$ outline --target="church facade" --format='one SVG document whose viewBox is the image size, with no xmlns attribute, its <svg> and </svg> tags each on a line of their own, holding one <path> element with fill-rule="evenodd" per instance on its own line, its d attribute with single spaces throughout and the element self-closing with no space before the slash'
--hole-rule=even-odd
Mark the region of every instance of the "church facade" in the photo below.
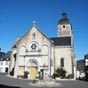
<svg viewBox="0 0 88 88">
<path fill-rule="evenodd" d="M 36 27 L 35 22 L 33 23 L 33 27 L 21 38 L 16 41 L 12 47 L 11 56 L 11 61 L 9 70 L 9 74 L 14 68 L 14 77 L 22 76 L 24 75 L 24 71 L 28 71 L 29 73 L 28 78 L 30 79 L 34 79 L 39 76 L 39 73 L 43 75 L 45 76 L 43 77 L 52 76 L 56 69 L 60 67 L 63 67 L 67 72 L 67 74 L 74 74 L 75 77 L 76 73 L 76 63 L 74 49 L 73 35 L 72 30 L 72 26 L 68 18 L 67 17 L 66 13 L 63 13 L 62 16 L 61 20 L 58 21 L 58 37 L 50 38 L 49 38 L 45 35 Z"/>
</svg>

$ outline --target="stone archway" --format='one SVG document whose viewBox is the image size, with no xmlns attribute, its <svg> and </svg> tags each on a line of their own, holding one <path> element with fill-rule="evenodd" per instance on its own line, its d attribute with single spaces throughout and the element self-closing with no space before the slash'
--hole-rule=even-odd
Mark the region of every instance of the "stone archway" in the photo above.
<svg viewBox="0 0 88 88">
<path fill-rule="evenodd" d="M 37 71 L 38 63 L 35 59 L 31 60 L 33 59 L 29 60 L 29 76 L 30 74 L 29 78 L 31 79 L 35 79 L 37 75 Z"/>
</svg>

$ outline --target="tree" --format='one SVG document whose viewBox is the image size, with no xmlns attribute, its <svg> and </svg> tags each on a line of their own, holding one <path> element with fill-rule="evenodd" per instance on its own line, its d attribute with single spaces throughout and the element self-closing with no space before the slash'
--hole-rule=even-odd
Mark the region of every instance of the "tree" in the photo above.
<svg viewBox="0 0 88 88">
<path fill-rule="evenodd" d="M 54 79 L 56 75 L 56 77 L 65 78 L 66 76 L 66 70 L 62 68 L 58 68 L 55 72 L 53 76 L 54 76 Z"/>
<path fill-rule="evenodd" d="M 66 70 L 62 68 L 58 68 L 56 71 L 56 73 L 58 73 L 59 74 L 61 78 L 65 78 L 66 74 Z"/>
</svg>

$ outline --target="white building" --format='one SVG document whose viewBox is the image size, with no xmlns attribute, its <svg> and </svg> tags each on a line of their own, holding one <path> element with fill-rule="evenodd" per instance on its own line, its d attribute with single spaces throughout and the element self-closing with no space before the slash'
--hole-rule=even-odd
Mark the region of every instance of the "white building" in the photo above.
<svg viewBox="0 0 88 88">
<path fill-rule="evenodd" d="M 84 61 L 85 69 L 85 76 L 88 81 L 88 55 L 87 53 L 84 57 Z"/>
<path fill-rule="evenodd" d="M 7 53 L 1 57 L 0 60 L 0 73 L 8 73 L 8 71 L 10 63 L 10 55 Z"/>
<path fill-rule="evenodd" d="M 28 71 L 30 73 L 29 75 L 29 79 L 35 79 L 38 75 L 39 72 L 46 77 L 48 76 L 52 76 L 56 69 L 60 67 L 62 67 L 67 71 L 67 75 L 70 74 L 74 74 L 75 77 L 76 71 L 76 63 L 74 51 L 73 35 L 72 30 L 72 26 L 70 22 L 67 17 L 66 13 L 64 13 L 62 14 L 62 18 L 58 23 L 58 36 L 54 38 L 49 38 L 45 35 L 36 27 L 36 23 L 34 22 L 33 21 L 33 26 L 23 37 L 16 41 L 17 42 L 13 45 L 11 55 L 11 62 L 9 71 L 11 72 L 14 68 L 14 77 L 22 76 L 24 75 L 24 71 Z"/>
</svg>

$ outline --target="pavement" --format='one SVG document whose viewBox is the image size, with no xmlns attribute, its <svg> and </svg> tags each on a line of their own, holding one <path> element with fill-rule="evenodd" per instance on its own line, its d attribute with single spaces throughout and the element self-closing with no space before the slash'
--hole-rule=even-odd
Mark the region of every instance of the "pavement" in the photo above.
<svg viewBox="0 0 88 88">
<path fill-rule="evenodd" d="M 48 88 L 48 87 L 35 87 L 28 84 L 32 82 L 32 80 L 20 79 L 18 79 L 7 76 L 7 74 L 0 74 L 0 88 Z M 60 80 L 56 82 L 61 84 L 61 86 L 57 87 L 52 87 L 53 88 L 88 88 L 88 82 L 84 81 L 74 80 L 64 80 L 66 81 L 62 80 Z M 49 88 L 52 88 L 50 87 Z"/>
</svg>

